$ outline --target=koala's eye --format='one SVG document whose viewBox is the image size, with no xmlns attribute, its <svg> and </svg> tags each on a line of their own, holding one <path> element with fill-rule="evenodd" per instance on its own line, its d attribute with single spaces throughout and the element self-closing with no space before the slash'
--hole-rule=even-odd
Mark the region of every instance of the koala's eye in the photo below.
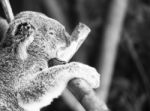
<svg viewBox="0 0 150 111">
<path fill-rule="evenodd" d="M 48 33 L 49 35 L 54 36 L 55 35 L 55 31 L 54 30 L 50 30 Z"/>
<path fill-rule="evenodd" d="M 15 35 L 20 35 L 26 37 L 28 37 L 32 32 L 34 28 L 31 24 L 27 23 L 22 23 L 20 24 L 19 24 L 16 30 Z"/>
</svg>

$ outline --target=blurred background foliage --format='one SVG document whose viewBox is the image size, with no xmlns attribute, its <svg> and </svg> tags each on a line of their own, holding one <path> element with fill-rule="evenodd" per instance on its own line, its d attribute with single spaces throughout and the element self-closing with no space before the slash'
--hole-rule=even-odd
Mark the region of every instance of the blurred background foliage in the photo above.
<svg viewBox="0 0 150 111">
<path fill-rule="evenodd" d="M 112 78 L 111 86 L 109 91 L 107 104 L 109 108 L 113 111 L 141 111 L 150 110 L 150 97 L 149 99 L 150 93 L 150 54 L 150 0 L 129 0 L 127 11 L 123 25 L 120 42 L 119 42 L 117 58 L 116 59 L 115 66 Z M 16 14 L 22 11 L 28 10 L 33 11 L 38 11 L 43 13 L 59 21 L 66 26 L 69 33 L 71 33 L 75 26 L 80 22 L 82 22 L 89 26 L 92 30 L 92 31 L 88 38 L 76 54 L 73 59 L 73 60 L 85 63 L 90 65 L 94 67 L 97 67 L 99 63 L 99 59 L 101 56 L 101 51 L 103 36 L 104 29 L 108 15 L 108 11 L 111 4 L 111 0 L 10 0 L 14 14 Z M 68 107 L 62 99 L 63 98 L 58 98 L 60 99 L 55 100 L 51 106 L 42 110 L 44 111 L 53 110 L 57 111 L 61 111 L 66 110 L 71 111 L 72 109 Z M 5 18 L 4 13 L 2 7 L 0 7 L 0 16 Z"/>
</svg>

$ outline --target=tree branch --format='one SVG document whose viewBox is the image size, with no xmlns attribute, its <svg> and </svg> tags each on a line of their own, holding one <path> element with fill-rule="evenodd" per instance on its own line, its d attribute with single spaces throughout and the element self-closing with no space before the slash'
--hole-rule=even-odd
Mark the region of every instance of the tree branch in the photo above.
<svg viewBox="0 0 150 111">
<path fill-rule="evenodd" d="M 0 0 L 1 3 L 6 16 L 6 18 L 9 24 L 14 18 L 14 14 L 13 14 L 11 6 L 9 0 Z"/>
<path fill-rule="evenodd" d="M 87 111 L 108 111 L 108 110 L 105 103 L 103 101 L 99 100 L 99 99 L 96 95 L 94 91 L 87 83 L 87 82 L 81 79 L 75 79 L 71 81 L 70 80 L 69 87 L 70 91 L 71 91 L 83 106 L 86 110 Z"/>
</svg>

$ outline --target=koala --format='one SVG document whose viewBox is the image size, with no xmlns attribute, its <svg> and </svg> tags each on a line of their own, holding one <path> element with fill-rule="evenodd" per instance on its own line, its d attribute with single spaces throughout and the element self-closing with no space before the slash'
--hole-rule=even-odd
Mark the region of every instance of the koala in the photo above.
<svg viewBox="0 0 150 111">
<path fill-rule="evenodd" d="M 99 87 L 100 80 L 100 76 L 98 72 L 93 68 L 87 65 L 77 62 L 72 62 L 60 65 L 49 67 L 48 65 L 48 61 L 54 58 L 60 59 L 58 57 L 58 52 L 64 50 L 71 45 L 72 41 L 70 40 L 71 36 L 65 31 L 65 27 L 57 21 L 51 18 L 50 18 L 43 14 L 37 12 L 25 11 L 27 12 L 22 12 L 15 16 L 15 18 L 9 25 L 6 35 L 5 39 L 0 47 L 0 111 L 40 111 L 40 107 L 41 108 L 48 105 L 52 102 L 54 98 L 56 98 L 61 95 L 61 94 L 66 87 L 69 81 L 75 78 L 79 78 L 83 79 L 93 88 Z"/>
</svg>

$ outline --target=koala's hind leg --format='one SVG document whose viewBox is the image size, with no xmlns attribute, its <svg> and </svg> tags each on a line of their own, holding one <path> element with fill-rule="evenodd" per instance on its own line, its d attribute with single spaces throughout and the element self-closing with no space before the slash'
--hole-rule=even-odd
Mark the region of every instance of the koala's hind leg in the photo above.
<svg viewBox="0 0 150 111">
<path fill-rule="evenodd" d="M 19 104 L 28 111 L 30 111 L 31 108 L 32 110 L 33 111 L 35 107 L 36 108 L 35 111 L 39 108 L 40 108 L 49 104 L 53 99 L 58 97 L 60 95 L 67 85 L 68 81 L 74 78 L 80 78 L 86 80 L 91 86 L 91 87 L 95 88 L 99 86 L 99 75 L 97 71 L 93 68 L 89 66 L 79 63 L 74 62 L 72 63 L 67 63 L 69 64 L 55 66 L 44 70 L 40 72 L 38 72 L 37 76 L 31 81 L 23 88 L 18 92 L 18 98 L 20 103 Z"/>
</svg>

